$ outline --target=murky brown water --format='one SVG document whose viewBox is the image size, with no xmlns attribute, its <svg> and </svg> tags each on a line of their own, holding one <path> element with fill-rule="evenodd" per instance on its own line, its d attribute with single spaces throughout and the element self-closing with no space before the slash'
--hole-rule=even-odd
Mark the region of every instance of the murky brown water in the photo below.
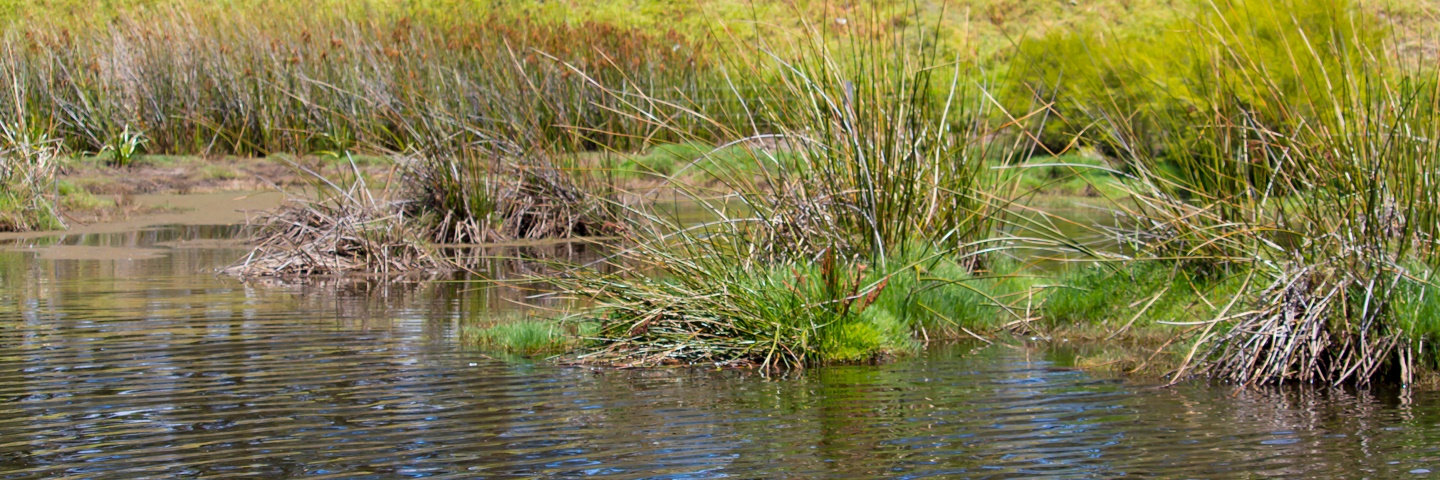
<svg viewBox="0 0 1440 480">
<path fill-rule="evenodd" d="M 380 286 L 359 281 L 305 286 L 245 285 L 207 273 L 240 255 L 220 240 L 236 233 L 233 227 L 189 226 L 21 240 L 28 248 L 0 252 L 0 477 L 260 476 L 417 477 L 609 476 L 622 477 L 1026 477 L 1423 477 L 1440 468 L 1440 395 L 1300 390 L 1237 393 L 1200 385 L 1161 390 L 1129 385 L 1067 369 L 1065 354 L 965 345 L 932 348 L 925 356 L 884 366 L 825 368 L 769 380 L 745 371 L 682 370 L 602 371 L 500 361 L 455 345 L 458 324 L 509 310 L 526 293 L 462 283 Z"/>
</svg>

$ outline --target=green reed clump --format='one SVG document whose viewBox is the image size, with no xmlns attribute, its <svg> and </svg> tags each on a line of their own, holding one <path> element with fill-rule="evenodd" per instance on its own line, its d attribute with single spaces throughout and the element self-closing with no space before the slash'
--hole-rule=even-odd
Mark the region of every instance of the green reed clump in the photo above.
<svg viewBox="0 0 1440 480">
<path fill-rule="evenodd" d="M 1434 265 L 1440 205 L 1434 172 L 1440 169 L 1440 154 L 1433 139 L 1440 133 L 1434 70 L 1414 67 L 1365 47 L 1370 25 L 1351 23 L 1353 30 L 1307 31 L 1309 23 L 1282 15 L 1263 27 L 1285 34 L 1269 37 L 1285 46 L 1281 58 L 1266 57 L 1266 50 L 1235 34 L 1238 24 L 1225 20 L 1198 24 L 1194 32 L 1217 45 L 1188 90 L 1193 100 L 1171 99 L 1186 108 L 1152 108 L 1123 114 L 1111 110 L 1096 118 L 1134 174 L 1128 214 L 1136 221 L 1131 238 L 1141 257 L 1173 262 L 1195 275 L 1245 277 L 1247 283 L 1195 335 L 1191 360 L 1179 373 L 1197 370 L 1242 385 L 1295 381 L 1319 383 L 1367 382 L 1391 375 L 1405 382 L 1414 378 L 1416 345 L 1402 320 L 1412 265 Z M 1330 22 L 1359 21 L 1344 10 L 1332 9 Z M 1155 127 L 1160 134 L 1141 133 L 1130 118 Z"/>
<path fill-rule="evenodd" d="M 60 229 L 65 227 L 55 204 L 57 195 L 56 174 L 59 167 L 54 143 L 42 133 L 30 131 L 22 125 L 0 125 L 0 232 Z"/>
</svg>

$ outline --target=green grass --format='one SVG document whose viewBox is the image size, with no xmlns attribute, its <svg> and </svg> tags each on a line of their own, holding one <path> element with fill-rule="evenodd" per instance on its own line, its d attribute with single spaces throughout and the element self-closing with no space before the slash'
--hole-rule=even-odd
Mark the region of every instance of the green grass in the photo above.
<svg viewBox="0 0 1440 480">
<path fill-rule="evenodd" d="M 1057 327 L 1081 325 L 1105 325 L 1116 330 L 1134 319 L 1136 327 L 1160 326 L 1155 321 L 1193 324 L 1213 320 L 1218 312 L 1234 297 L 1242 294 L 1243 276 L 1225 275 L 1203 276 L 1168 262 L 1135 262 L 1116 269 L 1098 264 L 1086 264 L 1065 270 L 1048 290 L 1043 309 L 1046 322 Z"/>
<path fill-rule="evenodd" d="M 113 200 L 99 198 L 82 187 L 68 181 L 58 181 L 57 186 L 57 191 L 61 208 L 72 211 L 96 211 L 116 206 Z"/>
<path fill-rule="evenodd" d="M 547 320 L 522 319 L 510 321 L 503 320 L 488 326 L 468 326 L 460 333 L 463 342 L 491 350 L 522 357 L 536 357 L 553 355 L 572 350 L 582 343 L 583 333 L 577 334 L 572 331 L 574 327 Z M 582 332 L 588 328 L 580 328 Z"/>
<path fill-rule="evenodd" d="M 232 180 L 240 177 L 240 173 L 232 167 L 221 165 L 208 165 L 201 168 L 201 177 L 206 180 Z"/>
<path fill-rule="evenodd" d="M 751 267 L 723 259 L 686 262 L 704 270 L 689 272 L 672 268 L 670 274 L 656 278 L 627 279 L 619 276 L 582 276 L 566 282 L 571 290 L 594 299 L 596 305 L 575 314 L 580 321 L 598 323 L 598 344 L 586 350 L 586 358 L 608 363 L 635 364 L 693 363 L 750 364 L 771 367 L 801 368 L 807 366 L 866 362 L 913 353 L 926 340 L 964 338 L 976 332 L 994 332 L 999 324 L 1015 317 L 1000 307 L 1012 293 L 1025 291 L 1025 284 L 1005 275 L 982 275 L 960 265 L 950 254 L 892 256 L 890 263 L 873 266 L 828 258 L 818 263 L 786 262 Z"/>
</svg>

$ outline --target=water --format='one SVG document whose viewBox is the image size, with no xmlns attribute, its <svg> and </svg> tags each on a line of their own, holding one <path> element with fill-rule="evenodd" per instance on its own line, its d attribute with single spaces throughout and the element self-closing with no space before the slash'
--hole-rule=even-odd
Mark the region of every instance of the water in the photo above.
<svg viewBox="0 0 1440 480">
<path fill-rule="evenodd" d="M 886 365 L 826 368 L 769 379 L 750 371 L 705 369 L 601 370 L 504 361 L 455 345 L 460 323 L 509 311 L 533 292 L 452 283 L 384 286 L 360 281 L 303 286 L 245 285 L 206 273 L 237 258 L 239 251 L 213 239 L 234 235 L 230 227 L 179 227 L 20 242 L 36 247 L 0 253 L 0 477 L 165 477 L 188 476 L 440 477 L 589 476 L 695 478 L 720 477 L 1118 477 L 1427 477 L 1440 468 L 1440 394 L 1293 389 L 1241 392 L 1201 384 L 1161 390 L 1070 370 L 1064 353 L 967 344 L 936 347 L 917 358 Z"/>
</svg>

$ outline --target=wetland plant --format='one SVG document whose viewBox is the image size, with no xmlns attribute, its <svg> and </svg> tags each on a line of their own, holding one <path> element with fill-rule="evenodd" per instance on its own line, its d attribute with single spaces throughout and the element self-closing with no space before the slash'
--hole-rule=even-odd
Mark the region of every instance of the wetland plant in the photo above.
<svg viewBox="0 0 1440 480">
<path fill-rule="evenodd" d="M 580 273 L 559 283 L 569 291 L 594 300 L 594 304 L 570 320 L 596 324 L 595 345 L 576 356 L 577 361 L 626 365 L 713 364 L 789 369 L 826 364 L 867 362 L 914 352 L 923 340 L 956 338 L 995 327 L 1004 317 L 999 305 L 1007 293 L 1025 290 L 1008 284 L 1004 276 L 972 271 L 945 252 L 890 259 L 888 264 L 871 264 L 826 253 L 819 262 L 786 261 L 747 266 L 726 257 L 667 257 L 675 252 L 651 251 L 646 255 L 663 274 L 639 277 L 617 274 Z"/>
<path fill-rule="evenodd" d="M 1384 377 L 1414 381 L 1429 326 L 1414 316 L 1426 308 L 1440 222 L 1440 197 L 1435 172 L 1440 171 L 1440 120 L 1434 69 L 1404 66 L 1402 59 L 1385 57 L 1382 49 L 1369 49 L 1360 28 L 1311 31 L 1282 15 L 1272 15 L 1275 24 L 1244 26 L 1229 18 L 1197 24 L 1196 33 L 1218 46 L 1190 86 L 1188 98 L 1174 100 L 1189 108 L 1150 109 L 1121 116 L 1112 111 L 1095 117 L 1133 172 L 1127 215 L 1137 220 L 1132 240 L 1145 261 L 1170 263 L 1189 277 L 1245 277 L 1233 301 L 1218 303 L 1209 320 L 1188 323 L 1192 346 L 1177 374 L 1199 372 L 1241 385 L 1284 383 L 1365 383 Z M 1240 33 L 1258 28 L 1300 34 L 1279 35 L 1282 57 L 1267 59 L 1257 41 Z M 1142 134 L 1132 119 L 1155 128 Z M 1345 16 L 1344 8 L 1328 14 Z"/>
<path fill-rule="evenodd" d="M 133 161 L 143 150 L 149 140 L 142 130 L 133 130 L 127 124 L 122 131 L 111 136 L 100 153 L 109 153 L 109 164 L 116 167 L 128 167 Z"/>
<path fill-rule="evenodd" d="M 552 321 L 540 319 L 520 319 L 516 320 L 502 320 L 488 326 L 474 325 L 465 327 L 461 332 L 461 341 L 490 350 L 522 357 L 535 357 L 559 354 L 572 350 L 581 343 L 586 335 L 584 331 L 572 331 L 571 326 Z"/>
</svg>

